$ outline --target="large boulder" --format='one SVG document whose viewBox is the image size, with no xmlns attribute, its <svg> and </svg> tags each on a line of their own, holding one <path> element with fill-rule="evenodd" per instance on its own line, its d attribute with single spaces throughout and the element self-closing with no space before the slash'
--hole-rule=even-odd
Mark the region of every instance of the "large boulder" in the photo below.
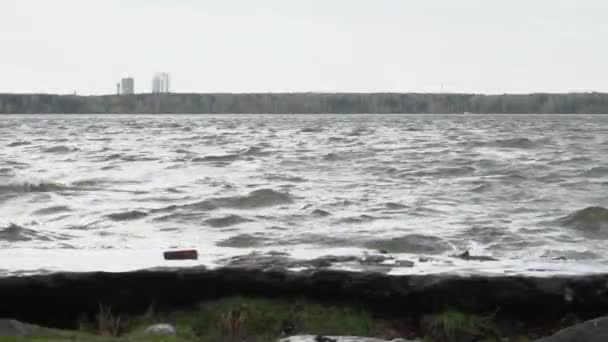
<svg viewBox="0 0 608 342">
<path fill-rule="evenodd" d="M 150 326 L 145 329 L 144 333 L 150 335 L 175 335 L 176 331 L 175 327 L 170 324 L 162 323 L 164 324 L 158 324 Z"/>
<path fill-rule="evenodd" d="M 608 317 L 602 317 L 588 321 L 566 328 L 551 336 L 542 338 L 535 342 L 604 342 L 608 341 Z"/>
<path fill-rule="evenodd" d="M 0 336 L 6 337 L 9 336 L 28 336 L 40 333 L 43 329 L 41 327 L 29 324 L 23 323 L 13 319 L 0 319 Z"/>
</svg>

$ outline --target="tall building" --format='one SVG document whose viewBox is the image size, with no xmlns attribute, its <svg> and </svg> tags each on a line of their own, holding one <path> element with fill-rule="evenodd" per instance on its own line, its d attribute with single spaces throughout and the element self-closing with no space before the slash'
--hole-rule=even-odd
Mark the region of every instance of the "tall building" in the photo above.
<svg viewBox="0 0 608 342">
<path fill-rule="evenodd" d="M 158 94 L 161 93 L 169 93 L 170 91 L 170 77 L 169 73 L 163 72 L 161 73 L 157 73 L 154 77 L 152 83 L 152 93 Z"/>
<path fill-rule="evenodd" d="M 134 94 L 134 79 L 132 78 L 123 78 L 121 81 L 121 94 L 125 95 L 129 95 Z"/>
</svg>

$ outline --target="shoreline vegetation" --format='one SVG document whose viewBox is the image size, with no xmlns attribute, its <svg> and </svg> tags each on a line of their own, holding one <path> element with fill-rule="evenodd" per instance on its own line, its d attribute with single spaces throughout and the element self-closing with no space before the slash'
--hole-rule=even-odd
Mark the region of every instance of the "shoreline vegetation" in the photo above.
<svg viewBox="0 0 608 342">
<path fill-rule="evenodd" d="M 0 278 L 0 316 L 45 327 L 25 334 L 22 341 L 183 341 L 272 341 L 292 335 L 359 336 L 432 342 L 500 341 L 525 342 L 551 335 L 564 328 L 605 315 L 608 311 L 607 283 L 608 275 L 530 277 L 526 276 L 462 276 L 445 274 L 396 276 L 373 272 L 353 272 L 325 269 L 294 272 L 283 269 L 237 268 L 210 269 L 196 268 L 161 268 L 119 273 L 57 273 L 29 276 L 13 276 Z M 146 334 L 147 327 L 157 324 L 170 324 L 177 331 L 169 337 L 152 338 Z"/>
<path fill-rule="evenodd" d="M 444 114 L 459 113 L 473 113 L 522 114 L 528 113 L 549 114 L 601 114 L 608 113 L 608 93 L 572 93 L 556 94 L 546 93 L 493 95 L 446 93 L 203 93 L 199 94 L 172 93 L 166 94 L 111 95 L 93 96 L 38 94 L 0 94 L 0 114 L 172 114 L 219 114 L 223 113 L 282 114 L 315 114 L 330 113 L 343 114 L 376 113 Z"/>
<path fill-rule="evenodd" d="M 57 338 L 75 341 L 151 341 L 184 342 L 188 341 L 211 342 L 225 341 L 270 342 L 296 335 L 329 336 L 354 336 L 380 338 L 388 341 L 397 340 L 435 342 L 497 341 L 530 342 L 564 324 L 560 322 L 554 326 L 532 327 L 515 320 L 503 318 L 494 313 L 483 316 L 451 310 L 419 318 L 411 317 L 389 317 L 377 315 L 363 308 L 346 304 L 328 304 L 302 299 L 293 300 L 244 297 L 231 297 L 216 300 L 201 302 L 194 306 L 170 311 L 157 311 L 152 303 L 145 313 L 137 315 L 122 315 L 100 304 L 98 313 L 91 315 L 81 315 L 74 330 L 58 330 L 36 327 L 23 341 L 52 341 Z M 175 332 L 164 336 L 151 336 L 146 328 L 160 324 L 172 326 Z M 0 342 L 6 341 L 0 337 Z"/>
</svg>

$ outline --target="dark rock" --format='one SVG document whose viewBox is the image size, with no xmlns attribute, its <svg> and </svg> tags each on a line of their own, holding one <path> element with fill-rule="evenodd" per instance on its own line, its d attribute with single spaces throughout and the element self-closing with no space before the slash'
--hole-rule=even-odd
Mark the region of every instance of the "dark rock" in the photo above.
<svg viewBox="0 0 608 342">
<path fill-rule="evenodd" d="M 33 335 L 39 333 L 44 329 L 40 327 L 35 325 L 23 323 L 13 319 L 0 319 L 0 336 L 26 336 Z"/>
<path fill-rule="evenodd" d="M 260 257 L 265 264 L 252 263 L 250 259 L 235 260 L 233 266 L 217 269 L 195 268 L 160 268 L 120 273 L 93 272 L 89 273 L 59 273 L 31 276 L 16 276 L 0 278 L 0 317 L 12 317 L 21 321 L 61 328 L 74 328 L 82 314 L 94 318 L 101 304 L 122 315 L 144 313 L 153 302 L 159 310 L 191 305 L 200 302 L 234 295 L 294 298 L 306 298 L 323 301 L 357 303 L 374 312 L 399 317 L 439 313 L 449 308 L 466 312 L 483 314 L 500 310 L 501 316 L 514 317 L 523 322 L 555 322 L 571 311 L 584 319 L 608 312 L 608 274 L 573 276 L 532 277 L 512 275 L 496 276 L 435 274 L 431 275 L 391 275 L 380 273 L 317 269 L 295 272 L 271 264 L 279 260 L 289 265 L 299 265 L 287 257 L 265 255 Z"/>
<path fill-rule="evenodd" d="M 608 317 L 601 317 L 563 329 L 554 335 L 549 337 L 545 337 L 535 341 L 537 342 L 604 342 L 608 341 Z"/>
<path fill-rule="evenodd" d="M 164 259 L 167 260 L 194 260 L 198 259 L 198 252 L 195 250 L 178 250 L 176 251 L 168 251 L 163 253 Z"/>
<path fill-rule="evenodd" d="M 470 251 L 465 251 L 464 253 L 454 256 L 456 257 L 464 260 L 479 261 L 498 261 L 498 259 L 492 257 L 486 256 L 482 256 L 470 255 Z"/>
</svg>

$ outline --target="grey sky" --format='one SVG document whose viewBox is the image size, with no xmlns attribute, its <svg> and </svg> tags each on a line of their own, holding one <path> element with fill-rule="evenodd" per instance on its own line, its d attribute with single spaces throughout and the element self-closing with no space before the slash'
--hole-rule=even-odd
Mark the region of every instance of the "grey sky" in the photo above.
<svg viewBox="0 0 608 342">
<path fill-rule="evenodd" d="M 524 92 L 608 91 L 608 1 L 598 0 L 240 0 L 0 0 L 0 92 L 35 92 L 97 94 L 113 93 L 118 78 L 132 75 L 136 80 L 136 92 L 149 92 L 154 71 L 169 71 L 175 92 L 357 91 L 434 92 L 442 91 L 483 93 Z"/>
</svg>

